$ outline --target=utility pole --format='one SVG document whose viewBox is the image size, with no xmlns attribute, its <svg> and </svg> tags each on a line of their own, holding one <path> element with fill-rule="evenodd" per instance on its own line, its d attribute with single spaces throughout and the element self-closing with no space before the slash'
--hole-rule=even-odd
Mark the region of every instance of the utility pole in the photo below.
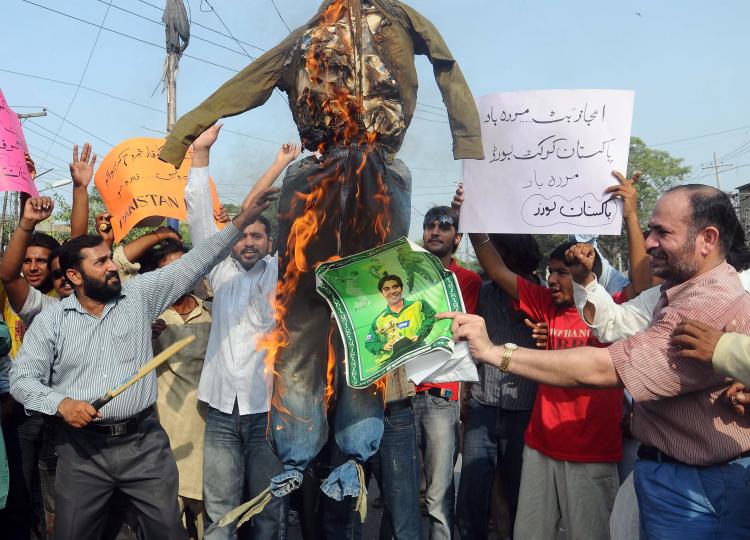
<svg viewBox="0 0 750 540">
<path fill-rule="evenodd" d="M 190 24 L 183 0 L 166 0 L 163 21 L 165 25 L 166 45 L 167 56 L 165 66 L 164 80 L 167 98 L 167 133 L 171 132 L 176 122 L 176 76 L 180 57 L 188 45 L 190 36 Z M 179 232 L 179 220 L 169 218 L 166 224 Z"/>
<path fill-rule="evenodd" d="M 716 152 L 714 152 L 713 155 L 714 161 L 713 166 L 703 167 L 702 166 L 702 170 L 706 170 L 713 169 L 715 174 L 716 183 L 716 187 L 721 190 L 720 180 L 719 175 L 722 168 L 732 167 L 734 165 L 728 164 L 719 164 Z"/>
</svg>

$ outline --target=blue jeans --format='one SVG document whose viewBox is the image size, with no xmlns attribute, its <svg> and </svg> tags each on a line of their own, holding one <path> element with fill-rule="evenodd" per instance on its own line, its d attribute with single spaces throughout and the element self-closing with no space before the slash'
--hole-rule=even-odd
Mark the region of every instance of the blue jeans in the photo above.
<svg viewBox="0 0 750 540">
<path fill-rule="evenodd" d="M 302 473 L 328 440 L 327 431 L 325 393 L 329 348 L 332 343 L 341 374 L 336 392 L 337 411 L 334 426 L 336 443 L 347 461 L 329 475 L 320 488 L 330 497 L 357 496 L 360 488 L 353 462 L 362 464 L 376 452 L 382 435 L 382 398 L 372 387 L 356 390 L 346 386 L 343 375 L 344 355 L 336 325 L 332 323 L 329 306 L 317 293 L 314 270 L 316 264 L 334 257 L 354 254 L 408 234 L 411 200 L 411 175 L 400 159 L 388 164 L 378 152 L 366 153 L 356 148 L 334 148 L 322 160 L 312 157 L 295 162 L 286 170 L 279 201 L 279 231 L 278 238 L 280 283 L 289 283 L 298 278 L 295 288 L 285 297 L 282 291 L 278 299 L 286 308 L 284 319 L 287 343 L 277 354 L 274 363 L 274 382 L 270 415 L 272 444 L 285 470 L 272 481 L 273 494 L 283 495 L 298 487 L 302 480 Z M 311 227 L 310 221 L 316 222 L 316 232 L 307 240 Z M 376 222 L 389 225 L 387 232 L 376 227 Z"/>
<path fill-rule="evenodd" d="M 457 506 L 457 519 L 461 537 L 465 539 L 486 539 L 488 535 L 488 523 L 490 511 L 490 502 L 496 467 L 499 462 L 510 519 L 510 528 L 512 532 L 517 508 L 520 486 L 524 441 L 523 436 L 530 419 L 531 411 L 513 411 L 494 406 L 484 405 L 472 398 L 469 402 L 469 406 L 464 433 L 462 464 Z"/>
<path fill-rule="evenodd" d="M 380 529 L 380 540 L 417 540 L 421 538 L 421 516 L 419 506 L 419 470 L 414 411 L 409 407 L 384 416 L 384 431 L 379 450 L 367 463 L 368 469 L 376 478 L 385 507 Z M 359 515 L 354 511 L 354 499 L 339 502 L 328 499 L 326 503 L 325 520 L 326 539 L 331 540 L 359 540 L 362 536 L 362 526 Z"/>
<path fill-rule="evenodd" d="M 281 466 L 266 437 L 267 413 L 240 415 L 236 402 L 232 414 L 226 414 L 209 406 L 206 421 L 204 459 L 204 501 L 206 512 L 205 530 L 230 510 L 240 505 L 245 500 L 243 496 L 245 485 L 251 499 L 268 487 L 271 478 L 281 470 Z M 286 499 L 273 498 L 261 513 L 253 518 L 250 523 L 253 539 L 286 539 Z M 216 528 L 205 536 L 206 540 L 235 539 L 235 527 L 233 523 L 223 528 Z"/>
<path fill-rule="evenodd" d="M 417 395 L 413 399 L 418 445 L 423 457 L 423 467 L 426 484 L 426 505 L 430 521 L 429 530 L 429 540 L 445 540 L 453 537 L 455 494 L 453 472 L 459 449 L 458 430 L 459 426 L 460 406 L 459 401 L 428 395 Z"/>
<path fill-rule="evenodd" d="M 645 540 L 701 540 L 730 538 L 735 539 L 750 538 L 750 512 L 747 507 L 750 496 L 750 457 L 744 457 L 722 464 L 706 467 L 700 467 L 639 459 L 635 466 L 635 487 L 640 511 L 641 537 Z"/>
</svg>

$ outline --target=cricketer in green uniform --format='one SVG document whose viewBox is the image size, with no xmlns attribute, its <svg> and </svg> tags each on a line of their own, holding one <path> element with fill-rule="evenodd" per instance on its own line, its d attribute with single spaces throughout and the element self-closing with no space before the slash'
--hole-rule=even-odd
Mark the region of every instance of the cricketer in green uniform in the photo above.
<svg viewBox="0 0 750 540">
<path fill-rule="evenodd" d="M 365 345 L 369 352 L 377 356 L 377 360 L 381 362 L 396 353 L 420 343 L 430 334 L 435 321 L 435 311 L 425 300 L 417 300 L 411 301 L 403 299 L 403 282 L 399 276 L 393 275 L 386 275 L 379 280 L 378 288 L 388 303 L 387 307 L 376 317 L 371 326 L 370 331 L 366 338 Z"/>
</svg>

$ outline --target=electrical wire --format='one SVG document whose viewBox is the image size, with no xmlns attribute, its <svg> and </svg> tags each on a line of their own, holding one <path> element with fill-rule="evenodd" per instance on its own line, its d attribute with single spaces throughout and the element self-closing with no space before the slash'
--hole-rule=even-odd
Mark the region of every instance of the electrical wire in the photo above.
<svg viewBox="0 0 750 540">
<path fill-rule="evenodd" d="M 77 97 L 86 74 L 99 41 L 103 26 L 109 13 L 112 2 L 112 0 L 110 0 L 101 22 L 98 26 L 97 34 L 82 72 L 74 93 L 69 103 L 52 141 L 42 161 L 41 165 L 46 164 L 46 160 L 53 145 L 58 137 L 68 115 Z"/>
</svg>

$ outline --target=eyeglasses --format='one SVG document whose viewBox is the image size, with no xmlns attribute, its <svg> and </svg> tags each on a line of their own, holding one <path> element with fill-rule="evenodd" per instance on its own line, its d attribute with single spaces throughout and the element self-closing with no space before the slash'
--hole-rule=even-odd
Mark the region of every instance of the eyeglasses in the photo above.
<svg viewBox="0 0 750 540">
<path fill-rule="evenodd" d="M 423 229 L 431 227 L 436 220 L 440 229 L 444 231 L 448 231 L 453 227 L 455 227 L 455 221 L 453 217 L 444 214 L 439 216 L 433 215 L 427 215 L 424 220 Z"/>
<path fill-rule="evenodd" d="M 64 273 L 60 270 L 52 270 L 51 273 L 51 277 L 56 280 L 64 277 Z"/>
</svg>

